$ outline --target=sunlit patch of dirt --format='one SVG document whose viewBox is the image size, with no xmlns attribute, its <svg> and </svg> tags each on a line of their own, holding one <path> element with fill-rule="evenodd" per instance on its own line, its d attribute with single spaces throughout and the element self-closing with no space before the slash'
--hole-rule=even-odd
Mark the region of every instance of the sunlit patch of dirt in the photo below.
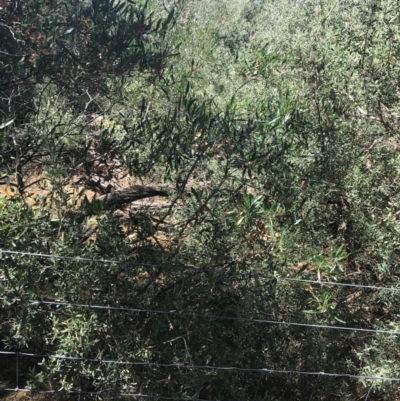
<svg viewBox="0 0 400 401">
<path fill-rule="evenodd" d="M 0 400 L 11 401 L 11 400 L 16 401 L 62 401 L 71 400 L 72 398 L 67 395 L 61 394 L 49 394 L 18 391 L 20 392 L 6 391 L 0 391 Z"/>
<path fill-rule="evenodd" d="M 76 175 L 69 178 L 69 183 L 63 186 L 57 191 L 53 188 L 49 180 L 44 177 L 40 172 L 33 172 L 25 178 L 26 189 L 24 192 L 26 200 L 32 208 L 33 211 L 39 213 L 43 210 L 50 210 L 54 211 L 54 218 L 58 218 L 57 214 L 58 202 L 62 192 L 67 195 L 66 206 L 70 212 L 79 211 L 83 202 L 90 202 L 94 199 L 104 195 L 99 191 L 94 190 L 85 186 L 81 177 Z M 127 239 L 133 242 L 137 240 L 137 233 L 128 234 L 128 227 L 131 213 L 142 212 L 150 213 L 149 215 L 157 214 L 162 216 L 170 209 L 175 209 L 180 207 L 178 203 L 174 204 L 162 197 L 154 197 L 133 202 L 117 211 L 121 216 L 121 227 L 127 234 Z M 121 173 L 120 179 L 113 178 L 112 183 L 115 190 L 119 190 L 134 185 L 150 185 L 154 184 L 149 177 L 141 178 L 131 177 L 125 172 Z M 0 184 L 0 197 L 4 196 L 8 199 L 23 200 L 14 182 L 10 176 L 10 184 Z M 148 240 L 155 246 L 163 250 L 169 249 L 171 245 L 171 241 L 168 236 L 161 232 L 157 232 L 153 236 L 149 236 Z M 84 244 L 96 240 L 96 228 L 98 221 L 103 217 L 93 216 L 84 223 L 89 232 L 93 228 L 93 232 L 84 240 Z M 171 223 L 171 217 L 167 217 L 168 222 Z M 78 183 L 76 186 L 72 183 Z"/>
</svg>

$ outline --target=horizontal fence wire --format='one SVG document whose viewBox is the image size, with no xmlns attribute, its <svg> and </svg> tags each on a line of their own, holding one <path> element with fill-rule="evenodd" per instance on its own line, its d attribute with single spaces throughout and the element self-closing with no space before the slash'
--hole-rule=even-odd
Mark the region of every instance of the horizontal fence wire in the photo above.
<svg viewBox="0 0 400 401">
<path fill-rule="evenodd" d="M 312 280 L 268 275 L 261 273 L 225 272 L 227 271 L 209 269 L 195 266 L 158 264 L 136 262 L 102 259 L 95 259 L 80 257 L 56 255 L 6 250 L 0 249 L 0 258 L 2 253 L 7 254 L 45 258 L 75 261 L 80 262 L 90 262 L 111 264 L 126 265 L 171 270 L 179 270 L 190 271 L 198 273 L 208 273 L 235 276 L 241 276 L 245 278 L 263 278 L 267 279 L 321 285 L 347 287 L 352 287 L 354 288 L 385 291 L 400 291 L 400 287 L 388 287 L 368 285 L 345 283 L 330 281 Z"/>
<path fill-rule="evenodd" d="M 311 328 L 324 329 L 341 330 L 357 332 L 363 332 L 381 334 L 400 335 L 400 331 L 377 329 L 373 329 L 357 328 L 342 326 L 324 325 L 304 323 L 279 321 L 273 320 L 259 319 L 225 316 L 202 314 L 188 312 L 170 311 L 135 308 L 128 308 L 87 304 L 59 302 L 55 301 L 29 300 L 28 303 L 34 305 L 34 304 L 38 305 L 42 304 L 47 305 L 52 305 L 66 307 L 79 307 L 91 309 L 137 313 L 142 313 L 174 316 L 186 318 L 196 318 L 196 317 L 213 320 L 224 320 L 263 324 L 280 325 Z M 0 297 L 0 300 L 12 302 L 24 302 L 20 299 L 14 298 Z"/>
<path fill-rule="evenodd" d="M 165 368 L 171 368 L 191 370 L 234 371 L 239 372 L 277 374 L 288 374 L 323 377 L 345 378 L 363 380 L 400 382 L 400 378 L 371 375 L 359 375 L 343 373 L 313 372 L 280 369 L 232 367 L 226 366 L 190 365 L 175 363 L 160 363 L 141 361 L 122 361 L 104 360 L 58 355 L 46 355 L 8 351 L 0 351 L 0 354 L 22 356 L 71 360 L 84 362 Z M 138 313 L 169 315 L 180 317 L 230 320 L 243 322 L 272 324 L 327 329 L 343 330 L 359 332 L 379 333 L 399 335 L 400 332 L 387 330 L 355 328 L 280 321 L 200 314 L 185 312 L 156 310 L 107 306 L 40 300 L 29 300 L 28 303 L 33 304 L 53 305 L 60 307 L 78 307 L 102 310 Z M 124 261 L 85 258 L 35 253 L 0 250 L 0 253 L 49 258 L 100 263 L 109 263 L 130 265 L 144 267 L 184 270 L 217 274 L 229 274 L 247 277 L 261 277 L 272 279 L 321 285 L 330 285 L 375 290 L 400 291 L 400 288 L 373 286 L 323 281 L 300 279 L 285 277 L 266 276 L 262 274 L 232 273 L 189 266 L 175 266 L 159 264 L 152 264 Z M 206 401 L 196 398 L 170 397 L 137 393 L 90 392 L 78 391 L 41 391 L 33 390 L 35 393 L 83 395 L 112 395 L 126 397 L 190 401 Z M 0 389 L 0 391 L 19 392 L 31 392 L 31 389 L 22 389 L 16 388 Z M 19 298 L 1 297 L 0 300 L 12 302 L 23 302 Z"/>
<path fill-rule="evenodd" d="M 278 370 L 266 368 L 248 368 L 229 366 L 196 365 L 191 365 L 175 363 L 161 363 L 141 361 L 126 361 L 104 360 L 80 357 L 56 355 L 46 355 L 27 353 L 15 351 L 12 354 L 16 355 L 34 357 L 48 358 L 86 362 L 121 365 L 140 366 L 183 369 L 188 370 L 203 370 L 224 371 L 256 373 L 292 374 L 313 376 L 330 377 L 336 377 L 366 380 L 376 380 L 400 382 L 400 378 L 386 377 L 371 375 L 359 375 L 343 373 L 331 373 L 320 371 L 321 372 L 312 371 L 312 372 L 292 370 Z M 0 351 L 0 354 L 5 354 L 10 355 L 10 352 Z"/>
</svg>

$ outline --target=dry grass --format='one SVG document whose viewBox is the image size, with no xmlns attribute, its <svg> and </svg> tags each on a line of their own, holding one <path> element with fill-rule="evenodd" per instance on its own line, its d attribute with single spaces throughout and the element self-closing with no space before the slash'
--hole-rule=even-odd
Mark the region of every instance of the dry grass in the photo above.
<svg viewBox="0 0 400 401">
<path fill-rule="evenodd" d="M 52 188 L 49 182 L 39 172 L 31 173 L 25 179 L 25 184 L 27 188 L 25 192 L 25 196 L 33 210 L 42 210 L 49 207 L 54 211 L 56 207 L 56 203 L 50 201 L 52 196 L 57 197 L 52 192 Z M 147 199 L 141 200 L 132 203 L 118 212 L 121 216 L 122 229 L 127 232 L 127 225 L 129 221 L 129 212 L 134 211 L 145 210 L 153 212 L 161 210 L 163 214 L 171 205 L 165 198 L 159 197 L 155 197 Z M 64 192 L 70 195 L 68 202 L 69 207 L 73 210 L 78 210 L 85 198 L 90 202 L 96 197 L 102 196 L 101 194 L 81 185 L 77 186 L 68 184 L 63 187 Z M 119 190 L 134 185 L 151 185 L 152 183 L 149 178 L 140 179 L 128 176 L 124 171 L 119 178 L 115 178 L 112 183 L 115 189 Z M 8 199 L 22 199 L 16 187 L 11 180 L 10 185 L 4 184 L 0 184 L 0 197 L 4 196 Z M 157 233 L 150 241 L 164 249 L 169 247 L 170 241 L 167 236 L 161 233 Z M 96 235 L 95 233 L 86 239 L 84 243 L 95 240 Z M 70 181 L 75 182 L 79 182 L 80 176 L 73 176 Z M 89 226 L 96 226 L 96 218 L 90 220 Z M 136 238 L 136 234 L 127 236 L 129 240 L 134 241 Z M 179 207 L 178 204 L 173 207 Z M 55 212 L 54 217 L 57 217 Z"/>
<path fill-rule="evenodd" d="M 33 393 L 20 391 L 16 392 L 10 391 L 0 391 L 0 400 L 15 401 L 65 401 L 70 400 L 74 397 L 62 394 L 55 394 Z M 0 381 L 0 387 L 3 387 L 3 385 Z"/>
</svg>

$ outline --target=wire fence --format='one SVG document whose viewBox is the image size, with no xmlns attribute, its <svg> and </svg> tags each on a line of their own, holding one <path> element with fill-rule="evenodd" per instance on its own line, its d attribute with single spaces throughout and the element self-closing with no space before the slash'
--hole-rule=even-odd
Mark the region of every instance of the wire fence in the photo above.
<svg viewBox="0 0 400 401">
<path fill-rule="evenodd" d="M 263 278 L 271 280 L 275 280 L 292 282 L 305 283 L 317 285 L 321 285 L 345 287 L 349 287 L 367 290 L 390 291 L 400 292 L 400 287 L 391 287 L 367 285 L 351 283 L 346 283 L 330 281 L 312 280 L 287 277 L 276 276 L 259 273 L 229 272 L 221 270 L 208 269 L 201 267 L 182 265 L 156 264 L 141 262 L 124 261 L 103 259 L 95 259 L 80 257 L 57 255 L 39 253 L 5 250 L 0 249 L 0 259 L 2 254 L 5 254 L 36 257 L 45 258 L 65 260 L 81 262 L 104 263 L 109 264 L 125 265 L 170 270 L 191 271 L 197 273 L 207 273 L 242 277 L 247 278 Z"/>
<path fill-rule="evenodd" d="M 128 308 L 109 306 L 74 303 L 68 303 L 53 301 L 29 300 L 28 303 L 32 305 L 37 304 L 52 305 L 66 307 L 79 307 L 91 309 L 137 313 L 141 313 L 174 316 L 184 318 L 200 318 L 214 320 L 224 320 L 252 323 L 291 326 L 322 329 L 340 330 L 358 332 L 379 334 L 400 335 L 400 331 L 387 330 L 381 329 L 376 329 L 358 328 L 342 326 L 325 325 L 305 323 L 280 321 L 263 319 L 256 319 L 240 317 L 222 316 L 217 315 L 201 314 L 189 312 L 171 311 L 157 310 L 137 308 Z M 4 301 L 6 300 L 11 301 L 22 302 L 22 299 L 1 297 L 0 300 Z"/>
<path fill-rule="evenodd" d="M 375 375 L 360 375 L 345 373 L 306 371 L 283 369 L 274 369 L 266 367 L 253 368 L 249 367 L 198 365 L 192 365 L 176 363 L 162 363 L 147 361 L 132 361 L 104 360 L 62 355 L 53 355 L 37 354 L 18 351 L 0 351 L 0 355 L 15 355 L 16 359 L 16 388 L 2 388 L 0 391 L 15 392 L 33 392 L 43 394 L 64 394 L 81 396 L 81 395 L 130 397 L 134 398 L 191 401 L 206 401 L 195 397 L 178 397 L 137 393 L 101 391 L 95 392 L 82 391 L 81 389 L 68 391 L 48 390 L 41 390 L 25 388 L 19 388 L 19 356 L 36 358 L 69 360 L 81 363 L 92 363 L 136 366 L 194 371 L 198 370 L 218 372 L 234 372 L 309 376 L 343 378 L 368 381 L 400 382 L 400 378 Z M 111 306 L 44 300 L 25 300 L 13 297 L 0 297 L 1 301 L 11 303 L 28 303 L 32 305 L 44 305 L 68 308 L 84 308 L 129 313 L 137 313 L 173 316 L 180 318 L 198 318 L 214 320 L 226 320 L 247 323 L 279 325 L 332 330 L 340 330 L 378 334 L 400 335 L 400 331 L 380 329 L 363 328 L 305 323 L 242 317 L 224 316 L 178 311 L 157 310 L 116 306 Z M 5 250 L 0 250 L 0 255 L 5 254 L 65 260 L 80 262 L 103 263 L 109 263 L 151 268 L 192 271 L 198 273 L 207 273 L 236 276 L 264 278 L 274 280 L 321 285 L 326 285 L 357 288 L 363 290 L 400 291 L 400 288 L 363 285 L 361 284 L 345 283 L 273 276 L 255 273 L 229 272 L 190 266 L 180 266 L 101 259 L 95 259 Z"/>
<path fill-rule="evenodd" d="M 105 364 L 127 365 L 134 366 L 141 366 L 163 368 L 174 368 L 188 370 L 201 370 L 224 371 L 238 372 L 257 373 L 286 374 L 292 374 L 312 376 L 331 377 L 336 377 L 365 380 L 376 380 L 400 382 L 400 378 L 371 375 L 359 375 L 344 373 L 331 373 L 322 371 L 318 372 L 313 372 L 293 370 L 277 370 L 264 367 L 262 368 L 247 368 L 231 366 L 194 365 L 174 363 L 162 363 L 143 361 L 124 361 L 88 358 L 80 357 L 57 355 L 48 355 L 20 352 L 22 351 L 0 351 L 0 354 L 9 355 L 15 355 L 18 361 L 18 356 L 26 356 L 31 357 L 67 360 Z M 18 363 L 16 363 L 16 367 L 18 368 Z"/>
</svg>

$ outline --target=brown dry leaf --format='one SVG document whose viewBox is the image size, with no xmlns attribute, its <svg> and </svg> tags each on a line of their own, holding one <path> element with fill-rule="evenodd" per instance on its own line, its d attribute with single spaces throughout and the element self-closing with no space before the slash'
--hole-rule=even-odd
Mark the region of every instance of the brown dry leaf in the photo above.
<svg viewBox="0 0 400 401">
<path fill-rule="evenodd" d="M 29 38 L 32 43 L 37 43 L 42 46 L 46 45 L 45 44 L 45 42 L 44 38 L 40 32 L 34 27 L 30 27 L 25 30 L 25 35 Z"/>
<path fill-rule="evenodd" d="M 328 246 L 322 249 L 324 250 L 322 251 L 323 255 L 328 256 L 330 253 L 330 247 Z"/>
<path fill-rule="evenodd" d="M 38 61 L 40 57 L 37 53 L 32 53 L 29 58 L 29 62 L 34 63 L 36 63 L 37 59 Z"/>
<path fill-rule="evenodd" d="M 311 264 L 307 267 L 306 271 L 312 271 L 317 270 L 320 268 L 316 265 Z"/>
<path fill-rule="evenodd" d="M 362 293 L 361 289 L 360 291 L 354 293 L 345 298 L 346 303 L 352 301 L 354 299 L 359 297 Z"/>
<path fill-rule="evenodd" d="M 308 284 L 303 287 L 305 291 L 312 293 L 313 293 L 313 287 L 309 284 Z"/>
<path fill-rule="evenodd" d="M 265 235 L 259 235 L 258 238 L 263 240 L 265 241 L 269 241 L 270 239 L 270 235 L 267 233 L 263 234 Z"/>
<path fill-rule="evenodd" d="M 270 239 L 270 235 L 265 226 L 262 222 L 258 221 L 255 222 L 255 223 L 258 234 L 257 237 L 265 241 L 269 241 Z"/>
</svg>

